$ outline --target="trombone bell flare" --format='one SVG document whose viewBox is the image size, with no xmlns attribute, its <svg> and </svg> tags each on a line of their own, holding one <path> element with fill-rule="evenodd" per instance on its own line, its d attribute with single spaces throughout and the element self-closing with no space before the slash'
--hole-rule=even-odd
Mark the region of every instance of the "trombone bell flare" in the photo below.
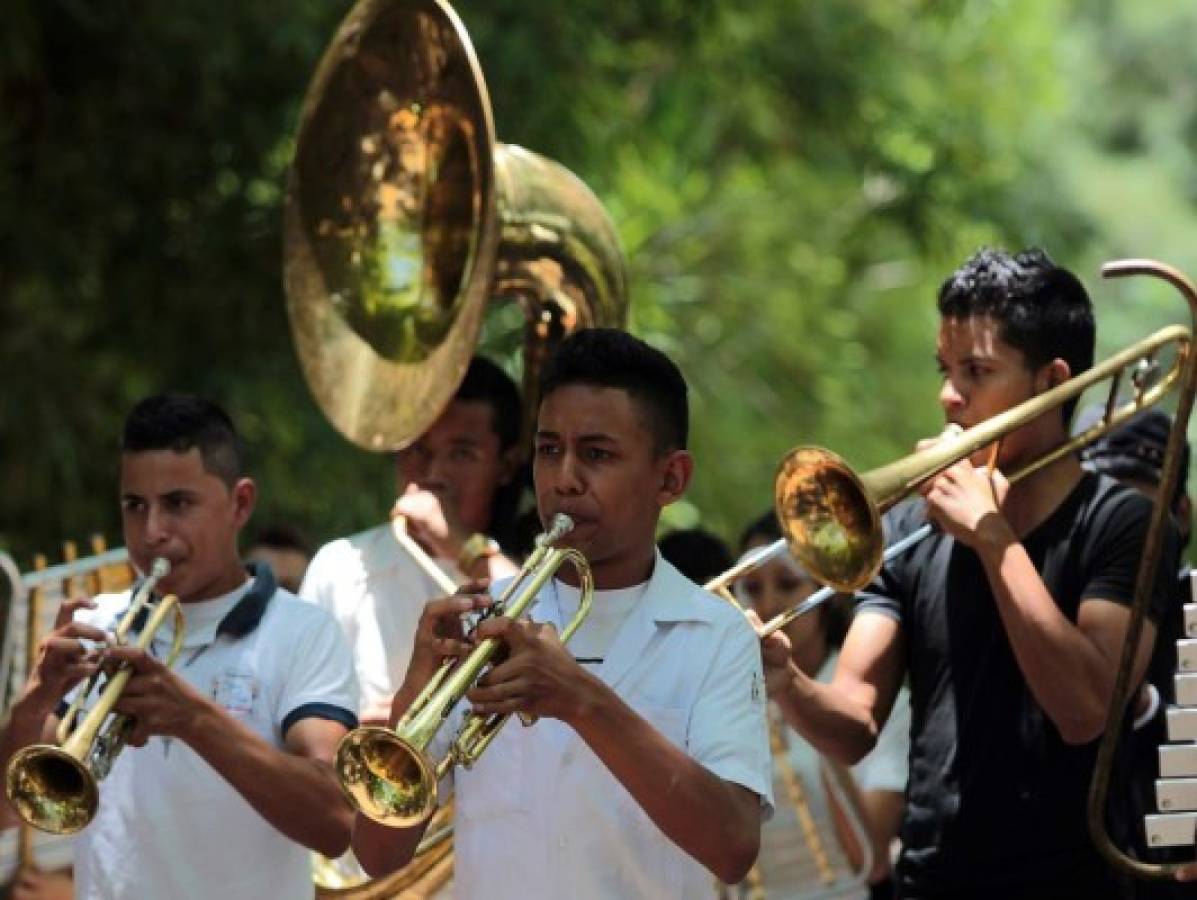
<svg viewBox="0 0 1197 900">
<path fill-rule="evenodd" d="M 841 592 L 853 592 L 867 584 L 877 572 L 882 558 L 883 539 L 879 509 L 870 499 L 866 486 L 841 457 L 830 451 L 816 447 L 798 447 L 782 458 L 775 483 L 775 504 L 778 518 L 792 555 L 821 582 Z"/>
</svg>

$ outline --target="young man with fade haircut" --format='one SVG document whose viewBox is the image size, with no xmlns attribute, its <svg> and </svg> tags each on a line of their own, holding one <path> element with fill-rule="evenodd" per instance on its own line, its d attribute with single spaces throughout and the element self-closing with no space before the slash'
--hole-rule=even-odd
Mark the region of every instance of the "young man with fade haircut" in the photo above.
<svg viewBox="0 0 1197 900">
<path fill-rule="evenodd" d="M 482 357 L 474 357 L 453 400 L 427 432 L 395 456 L 399 497 L 390 522 L 323 546 L 311 562 L 299 595 L 333 613 L 353 648 L 361 695 L 361 719 L 368 724 L 383 724 L 389 717 L 392 699 L 403 678 L 411 657 L 417 622 L 427 600 L 444 595 L 445 579 L 430 573 L 394 529 L 405 529 L 427 562 L 443 568 L 445 576 L 500 577 L 516 571 L 503 549 L 510 548 L 519 489 L 521 405 L 516 385 L 498 365 Z"/>
<path fill-rule="evenodd" d="M 147 652 L 130 646 L 108 646 L 99 654 L 85 642 L 104 642 L 130 602 L 130 591 L 78 602 L 41 646 L 38 662 L 0 737 L 0 763 L 6 765 L 17 749 L 54 735 L 64 696 L 106 661 L 129 665 L 134 673 L 114 709 L 134 719 L 127 745 L 100 786 L 98 813 L 75 842 L 76 896 L 83 898 L 311 898 L 310 849 L 334 856 L 347 846 L 352 816 L 330 765 L 339 740 L 356 722 L 357 697 L 350 649 L 329 614 L 279 589 L 268 567 L 245 568 L 238 557 L 237 536 L 255 508 L 256 486 L 244 473 L 240 443 L 228 414 L 209 401 L 185 395 L 158 395 L 142 401 L 130 412 L 124 427 L 120 465 L 120 491 L 124 536 L 134 566 L 146 573 L 159 557 L 170 563 L 170 573 L 157 584 L 158 594 L 178 596 L 186 622 L 181 653 L 172 669 L 162 662 L 172 643 L 173 623 L 162 629 Z"/>
<path fill-rule="evenodd" d="M 1121 652 L 1151 508 L 1145 496 L 1110 479 L 1084 470 L 1072 454 L 1009 486 L 1005 476 L 1067 441 L 1072 403 L 1023 425 L 1002 441 L 994 472 L 985 471 L 989 448 L 946 469 L 886 516 L 887 542 L 895 541 L 931 519 L 939 528 L 931 537 L 888 564 L 860 597 L 831 685 L 818 684 L 784 659 L 780 640 L 765 641 L 766 668 L 785 671 L 769 680 L 788 720 L 820 750 L 852 764 L 873 746 L 905 675 L 909 677 L 912 714 L 910 772 L 896 881 L 903 898 L 1042 898 L 1119 896 L 1120 882 L 1092 846 L 1086 823 L 1087 794 Z M 1015 255 L 984 249 L 947 279 L 939 292 L 938 364 L 944 378 L 939 397 L 946 421 L 966 429 L 1066 381 L 1092 366 L 1095 327 L 1089 298 L 1078 280 L 1037 250 Z M 1163 554 L 1155 589 L 1156 615 L 1168 597 L 1176 559 L 1174 534 Z M 1155 630 L 1149 623 L 1138 649 L 1136 678 L 1143 677 Z"/>
<path fill-rule="evenodd" d="M 564 342 L 544 373 L 534 455 L 534 483 L 542 523 L 564 512 L 577 526 L 560 544 L 580 550 L 589 561 L 597 588 L 592 612 L 566 647 L 557 635 L 579 606 L 578 578 L 568 566 L 541 590 L 527 619 L 491 618 L 482 624 L 473 639 L 499 638 L 509 653 L 467 696 L 437 735 L 430 752 L 439 759 L 467 707 L 484 715 L 519 712 L 540 718 L 531 728 L 510 722 L 472 769 L 453 772 L 456 795 L 455 874 L 457 896 L 507 898 L 700 897 L 714 891 L 712 874 L 729 883 L 741 880 L 757 855 L 762 815 L 772 804 L 760 653 L 753 631 L 742 614 L 685 578 L 657 553 L 653 539 L 662 508 L 682 496 L 691 480 L 686 384 L 676 366 L 657 350 L 623 332 L 603 329 L 580 332 Z M 445 658 L 467 654 L 459 617 L 490 604 L 486 596 L 464 595 L 432 601 L 421 616 L 412 665 L 394 703 L 394 723 Z M 390 829 L 357 815 L 353 848 L 368 871 L 379 876 L 408 862 L 424 828 Z"/>
</svg>

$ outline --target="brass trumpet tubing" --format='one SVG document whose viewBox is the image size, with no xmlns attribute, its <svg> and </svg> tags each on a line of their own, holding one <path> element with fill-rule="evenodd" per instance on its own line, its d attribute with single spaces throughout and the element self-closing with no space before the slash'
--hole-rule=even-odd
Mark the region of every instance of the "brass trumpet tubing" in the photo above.
<svg viewBox="0 0 1197 900">
<path fill-rule="evenodd" d="M 147 604 L 158 581 L 168 573 L 169 565 L 163 560 L 155 560 L 152 571 L 132 597 L 129 607 L 122 616 L 113 633 L 115 641 L 119 644 L 125 643 L 126 637 L 136 617 Z M 96 686 L 100 676 L 98 672 L 86 681 L 83 687 L 79 689 L 59 723 L 56 736 L 57 744 L 65 744 L 74 730 L 75 722 L 82 707 Z"/>
<path fill-rule="evenodd" d="M 580 579 L 580 599 L 578 611 L 563 630 L 560 638 L 563 643 L 568 642 L 582 622 L 590 614 L 593 592 L 593 577 L 583 555 L 574 549 L 552 550 L 542 564 L 547 576 L 533 580 L 528 592 L 535 596 L 548 578 L 553 576 L 566 561 L 572 563 L 578 571 Z M 511 715 L 483 717 L 470 714 L 468 721 L 454 744 L 453 759 L 468 770 L 487 748 Z M 521 717 L 525 725 L 532 725 L 536 719 Z"/>
<path fill-rule="evenodd" d="M 1136 655 L 1155 580 L 1170 515 L 1169 501 L 1182 475 L 1180 469 L 1186 431 L 1197 392 L 1197 359 L 1189 352 L 1173 381 L 1179 385 L 1177 407 L 1165 452 L 1157 496 L 1145 541 L 1143 557 L 1137 573 L 1133 603 L 1089 793 L 1087 813 L 1090 835 L 1099 851 L 1111 865 L 1140 879 L 1170 880 L 1186 864 L 1176 863 L 1155 864 L 1134 859 L 1114 844 L 1106 829 L 1106 806 L 1110 777 L 1121 734 L 1127 703 L 1137 686 L 1132 680 Z M 1125 260 L 1105 264 L 1101 274 L 1107 278 L 1149 275 L 1169 282 L 1186 299 L 1195 330 L 1197 326 L 1197 287 L 1176 269 L 1151 260 Z"/>
<path fill-rule="evenodd" d="M 445 714 L 442 704 L 433 704 L 428 701 L 433 697 L 452 698 L 452 705 L 456 704 L 477 680 L 481 672 L 490 662 L 502 645 L 496 638 L 482 640 L 468 656 L 469 665 L 454 661 L 444 664 L 432 681 L 421 693 L 401 720 L 400 726 L 409 743 L 420 748 L 426 747 L 442 724 Z M 524 586 L 524 578 L 518 578 L 510 583 L 488 612 L 494 616 L 520 617 L 531 603 L 540 588 L 553 574 L 552 569 L 538 570 L 550 558 L 550 548 L 538 546 L 529 558 L 527 568 L 537 570 L 528 589 L 512 600 L 513 595 Z"/>
<path fill-rule="evenodd" d="M 430 686 L 425 687 L 394 730 L 372 726 L 355 729 L 342 739 L 336 754 L 336 770 L 345 795 L 356 809 L 371 819 L 391 827 L 410 827 L 424 822 L 436 807 L 438 782 L 454 763 L 470 764 L 489 744 L 506 717 L 482 719 L 469 716 L 439 763 L 434 764 L 426 749 L 456 706 L 487 669 L 501 642 L 493 638 L 481 641 L 466 658 L 441 667 Z M 594 586 L 584 557 L 574 550 L 556 550 L 551 547 L 573 528 L 572 519 L 559 514 L 515 579 L 482 617 L 523 615 L 546 582 L 566 560 L 580 567 L 583 595 L 578 614 L 565 631 L 571 635 L 589 608 Z"/>
<path fill-rule="evenodd" d="M 74 721 L 81 705 L 94 688 L 99 675 L 91 677 L 80 689 L 73 707 L 77 714 L 65 717 L 58 730 L 61 739 L 55 744 L 35 744 L 18 751 L 10 761 L 5 774 L 6 792 L 12 805 L 27 824 L 49 833 L 72 834 L 86 826 L 94 816 L 98 805 L 98 782 L 104 777 L 123 745 L 128 722 L 126 717 L 112 714 L 113 708 L 133 673 L 131 667 L 123 665 L 110 675 L 95 704 L 69 735 L 64 734 L 63 724 Z M 154 606 L 134 645 L 142 650 L 147 649 L 169 613 L 175 617 L 175 634 L 167 664 L 172 664 L 181 649 L 184 633 L 184 622 L 177 597 L 169 595 Z M 135 615 L 154 584 L 170 570 L 165 560 L 155 560 L 154 570 L 141 588 L 141 605 L 135 597 L 121 620 L 121 633 L 127 632 Z"/>
<path fill-rule="evenodd" d="M 81 760 L 88 751 L 117 700 L 134 673 L 130 666 L 122 666 L 111 675 L 99 695 L 95 705 L 61 746 L 62 752 Z M 143 650 L 147 649 L 152 642 L 157 631 L 162 627 L 168 614 L 176 616 L 174 643 L 167 661 L 167 665 L 172 664 L 180 649 L 184 630 L 181 626 L 181 615 L 177 598 L 173 595 L 169 595 L 155 605 L 145 625 L 133 646 Z"/>
</svg>

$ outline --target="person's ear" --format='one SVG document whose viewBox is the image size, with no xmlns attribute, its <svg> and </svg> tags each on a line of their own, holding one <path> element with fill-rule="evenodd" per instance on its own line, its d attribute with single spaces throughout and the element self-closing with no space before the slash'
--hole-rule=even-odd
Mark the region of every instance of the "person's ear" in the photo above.
<svg viewBox="0 0 1197 900">
<path fill-rule="evenodd" d="M 251 516 L 256 505 L 257 492 L 255 482 L 246 476 L 237 480 L 231 490 L 234 507 L 234 518 L 238 530 L 245 525 Z"/>
<path fill-rule="evenodd" d="M 662 507 L 670 504 L 681 498 L 687 490 L 693 474 L 693 458 L 686 450 L 673 450 L 665 454 L 662 465 L 659 469 L 661 479 L 658 494 L 659 503 Z"/>
<path fill-rule="evenodd" d="M 1061 358 L 1055 358 L 1040 370 L 1040 376 L 1042 383 L 1036 385 L 1037 391 L 1041 393 L 1066 382 L 1072 375 L 1069 364 Z"/>
</svg>

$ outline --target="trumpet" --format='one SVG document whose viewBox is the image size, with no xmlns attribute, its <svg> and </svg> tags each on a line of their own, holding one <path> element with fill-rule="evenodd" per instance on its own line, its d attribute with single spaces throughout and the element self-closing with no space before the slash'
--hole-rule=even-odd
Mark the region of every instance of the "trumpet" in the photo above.
<svg viewBox="0 0 1197 900">
<path fill-rule="evenodd" d="M 98 809 L 99 781 L 107 776 L 128 735 L 132 723 L 130 717 L 111 713 L 134 670 L 123 664 L 110 674 L 95 704 L 75 728 L 79 714 L 100 679 L 98 671 L 80 688 L 59 724 L 55 744 L 35 744 L 18 751 L 8 763 L 5 781 L 7 796 L 23 821 L 34 828 L 54 834 L 75 834 L 87 825 Z M 174 637 L 167 664 L 172 665 L 181 648 L 184 635 L 184 622 L 177 598 L 170 594 L 152 607 L 134 645 L 146 649 L 171 612 L 174 617 Z M 139 614 L 148 607 L 154 586 L 170 572 L 169 561 L 155 558 L 149 575 L 138 590 L 114 631 L 116 644 L 124 644 Z"/>
<path fill-rule="evenodd" d="M 335 766 L 340 783 L 352 806 L 374 821 L 395 828 L 411 827 L 427 820 L 437 807 L 438 782 L 455 764 L 469 769 L 497 735 L 510 716 L 468 714 L 444 757 L 438 762 L 432 759 L 427 748 L 455 706 L 482 676 L 501 647 L 498 640 L 491 638 L 481 641 L 464 660 L 446 660 L 393 729 L 374 726 L 361 727 L 344 736 L 338 747 Z M 581 594 L 578 611 L 562 632 L 562 641 L 568 641 L 589 612 L 594 589 L 592 573 L 586 559 L 577 549 L 552 547 L 575 527 L 572 519 L 559 513 L 513 581 L 479 621 L 500 616 L 518 618 L 530 607 L 543 585 L 566 563 L 572 564 L 579 575 Z"/>
</svg>

